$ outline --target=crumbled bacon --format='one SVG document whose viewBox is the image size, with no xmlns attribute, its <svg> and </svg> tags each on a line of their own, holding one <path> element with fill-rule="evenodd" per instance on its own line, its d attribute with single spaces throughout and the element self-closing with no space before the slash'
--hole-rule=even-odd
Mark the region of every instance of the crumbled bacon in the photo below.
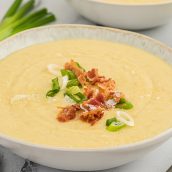
<svg viewBox="0 0 172 172">
<path fill-rule="evenodd" d="M 97 108 L 99 109 L 88 111 L 89 112 L 84 112 L 80 115 L 80 119 L 83 121 L 90 123 L 92 125 L 93 125 L 103 117 L 104 112 L 102 111 L 105 109 L 101 108 Z"/>
<path fill-rule="evenodd" d="M 119 103 L 121 98 L 125 97 L 123 96 L 125 95 L 120 92 L 116 93 L 118 94 L 115 93 L 114 92 L 113 97 L 116 103 Z"/>
<path fill-rule="evenodd" d="M 87 85 L 88 85 L 88 82 L 85 76 L 85 73 L 83 73 L 78 76 L 78 80 L 82 86 Z"/>
<path fill-rule="evenodd" d="M 65 69 L 73 71 L 77 77 L 78 77 L 84 73 L 84 72 L 77 64 L 77 63 L 72 60 L 70 62 L 66 63 L 64 67 Z"/>
<path fill-rule="evenodd" d="M 80 110 L 80 109 L 79 105 L 71 105 L 73 106 L 69 106 L 62 109 L 59 114 L 57 118 L 60 122 L 66 122 L 75 118 L 76 116 L 76 112 Z"/>
<path fill-rule="evenodd" d="M 84 88 L 84 95 L 89 99 L 93 97 L 95 92 L 94 88 L 90 85 L 86 86 Z"/>
<path fill-rule="evenodd" d="M 93 68 L 93 69 L 87 72 L 86 75 L 87 78 L 92 85 L 96 84 L 98 82 L 102 82 L 106 79 L 105 78 L 104 76 L 99 76 L 98 71 L 98 69 Z"/>
<path fill-rule="evenodd" d="M 113 92 L 114 92 L 115 88 L 115 81 L 111 79 L 107 79 L 109 80 L 105 80 L 104 82 L 100 82 L 97 84 L 99 88 L 104 89 L 102 90 L 107 90 Z"/>
<path fill-rule="evenodd" d="M 80 68 L 77 63 L 72 60 L 71 61 L 65 64 L 65 69 L 67 69 L 73 71 L 77 77 L 78 80 L 83 87 L 83 91 L 84 95 L 88 98 L 80 105 L 75 105 L 69 106 L 65 108 L 59 113 L 58 118 L 59 121 L 64 122 L 74 119 L 78 114 L 80 118 L 80 119 L 93 125 L 99 120 L 103 117 L 104 111 L 106 109 L 108 109 L 108 107 L 105 103 L 109 100 L 114 100 L 115 103 L 118 103 L 120 101 L 121 97 L 125 97 L 124 96 L 123 94 L 119 92 L 115 92 L 116 86 L 115 81 L 111 79 L 108 79 L 103 76 L 98 75 L 98 69 L 94 68 L 87 72 Z"/>
</svg>

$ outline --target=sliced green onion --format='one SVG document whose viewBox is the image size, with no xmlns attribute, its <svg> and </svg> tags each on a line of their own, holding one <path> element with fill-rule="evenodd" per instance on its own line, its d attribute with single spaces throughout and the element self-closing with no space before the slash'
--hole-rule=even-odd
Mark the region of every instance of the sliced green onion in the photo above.
<svg viewBox="0 0 172 172">
<path fill-rule="evenodd" d="M 115 118 L 107 119 L 106 124 L 106 126 L 108 126 L 113 122 L 117 122 L 117 119 L 114 117 Z"/>
<path fill-rule="evenodd" d="M 117 120 L 122 122 L 129 126 L 132 126 L 132 128 L 135 124 L 134 120 L 127 112 L 121 111 L 117 111 L 116 118 Z"/>
<path fill-rule="evenodd" d="M 112 122 L 108 127 L 107 125 L 107 130 L 113 132 L 114 132 L 118 131 L 126 126 L 125 124 L 119 121 L 116 121 Z"/>
<path fill-rule="evenodd" d="M 127 101 L 125 98 L 121 98 L 120 102 L 115 106 L 117 108 L 124 109 L 128 110 L 133 108 L 134 107 L 132 103 Z"/>
<path fill-rule="evenodd" d="M 69 88 L 68 88 L 66 92 L 71 93 L 69 94 L 74 94 L 74 95 L 78 93 L 81 93 L 81 89 L 77 86 L 73 86 Z"/>
<path fill-rule="evenodd" d="M 69 80 L 67 86 L 67 88 L 74 86 L 80 86 L 80 84 L 78 80 L 76 79 L 71 79 L 73 80 Z"/>
<path fill-rule="evenodd" d="M 82 93 L 80 88 L 77 86 L 73 86 L 69 88 L 65 91 L 67 92 L 64 94 L 68 96 L 77 103 L 82 103 L 85 99 L 86 101 L 86 96 Z"/>
<path fill-rule="evenodd" d="M 46 97 L 54 97 L 58 92 L 58 90 L 51 90 L 47 92 Z"/>
<path fill-rule="evenodd" d="M 128 101 L 124 98 L 121 98 L 119 103 L 122 104 L 122 103 L 126 103 Z"/>
<path fill-rule="evenodd" d="M 64 95 L 69 97 L 74 101 L 77 103 L 82 103 L 82 101 L 79 96 L 68 93 L 65 93 Z"/>
<path fill-rule="evenodd" d="M 80 92 L 76 94 L 79 98 L 80 96 L 80 98 L 82 102 L 87 99 L 85 95 Z"/>
<path fill-rule="evenodd" d="M 77 62 L 76 61 L 77 66 L 84 71 L 87 71 Z"/>
<path fill-rule="evenodd" d="M 60 88 L 58 80 L 58 78 L 56 78 L 52 80 L 52 89 L 55 90 L 59 90 Z"/>
<path fill-rule="evenodd" d="M 74 74 L 75 73 L 70 70 L 68 70 L 62 69 L 61 71 L 61 75 L 64 76 L 68 76 L 69 80 L 76 79 L 76 75 Z"/>
<path fill-rule="evenodd" d="M 54 97 L 60 90 L 60 88 L 58 78 L 56 78 L 52 80 L 52 89 L 51 90 L 47 92 L 46 97 Z"/>
</svg>

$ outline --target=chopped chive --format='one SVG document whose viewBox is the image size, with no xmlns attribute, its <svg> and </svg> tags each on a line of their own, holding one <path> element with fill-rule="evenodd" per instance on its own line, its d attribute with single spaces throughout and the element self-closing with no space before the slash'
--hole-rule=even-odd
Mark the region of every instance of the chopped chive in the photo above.
<svg viewBox="0 0 172 172">
<path fill-rule="evenodd" d="M 60 90 L 59 81 L 58 83 L 58 78 L 56 78 L 52 80 L 52 89 L 51 90 L 47 92 L 46 97 L 54 97 Z"/>
<path fill-rule="evenodd" d="M 76 75 L 74 74 L 75 73 L 70 70 L 68 70 L 62 69 L 61 72 L 62 76 L 68 76 L 69 80 L 76 79 Z"/>
<path fill-rule="evenodd" d="M 125 124 L 119 121 L 116 121 L 112 122 L 108 127 L 107 125 L 107 130 L 113 132 L 114 132 L 118 131 L 126 126 Z"/>
</svg>

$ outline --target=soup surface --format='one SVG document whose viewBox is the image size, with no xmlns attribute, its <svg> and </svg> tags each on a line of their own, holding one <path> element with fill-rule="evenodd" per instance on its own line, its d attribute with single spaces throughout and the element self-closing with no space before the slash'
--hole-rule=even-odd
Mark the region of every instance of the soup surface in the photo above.
<svg viewBox="0 0 172 172">
<path fill-rule="evenodd" d="M 170 0 L 99 0 L 101 1 L 110 3 L 114 3 L 127 4 L 137 4 L 152 3 L 161 3 L 165 1 L 166 2 L 170 2 Z"/>
<path fill-rule="evenodd" d="M 171 104 L 172 100 L 172 70 L 171 66 L 167 64 L 159 58 L 142 50 L 127 45 L 103 41 L 89 40 L 79 40 L 67 40 L 35 45 L 21 50 L 0 61 L 0 117 L 1 121 L 0 128 L 0 133 L 19 139 L 33 143 L 60 147 L 85 148 L 110 147 L 132 143 L 153 137 L 172 127 L 172 108 Z M 134 107 L 126 112 L 135 120 L 135 127 L 126 127 L 117 132 L 110 132 L 106 130 L 106 120 L 115 116 L 117 109 L 106 111 L 102 119 L 92 126 L 79 120 L 75 119 L 65 123 L 61 123 L 57 119 L 58 106 L 66 105 L 61 92 L 52 98 L 46 98 L 46 93 L 49 89 L 51 85 L 50 80 L 55 77 L 47 71 L 47 65 L 52 64 L 58 64 L 59 67 L 63 68 L 64 63 L 72 59 L 77 61 L 87 70 L 94 68 L 98 68 L 101 74 L 114 79 L 117 85 L 117 89 L 123 92 L 129 100 L 133 103 Z"/>
</svg>

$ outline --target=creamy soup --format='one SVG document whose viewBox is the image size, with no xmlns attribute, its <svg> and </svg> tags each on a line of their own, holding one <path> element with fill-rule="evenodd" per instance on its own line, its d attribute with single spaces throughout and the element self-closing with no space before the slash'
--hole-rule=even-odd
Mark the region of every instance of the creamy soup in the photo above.
<svg viewBox="0 0 172 172">
<path fill-rule="evenodd" d="M 142 50 L 124 44 L 92 40 L 65 40 L 36 45 L 26 48 L 12 54 L 0 62 L 0 116 L 1 122 L 0 129 L 0 133 L 22 140 L 33 143 L 60 147 L 85 148 L 109 147 L 129 144 L 151 138 L 172 127 L 172 108 L 171 104 L 172 100 L 172 67 L 159 58 Z M 47 70 L 47 65 L 52 64 L 58 64 L 59 68 L 63 68 L 64 63 L 72 59 L 77 61 L 87 70 L 95 67 L 99 69 L 100 73 L 115 80 L 118 90 L 122 91 L 128 99 L 132 102 L 135 108 L 126 111 L 134 120 L 136 124 L 132 127 L 126 127 L 116 132 L 111 132 L 107 131 L 105 126 L 106 120 L 115 116 L 117 109 L 113 109 L 106 111 L 102 119 L 92 126 L 89 124 L 76 119 L 64 123 L 57 121 L 58 106 L 64 106 L 68 103 L 64 101 L 62 92 L 51 98 L 46 98 L 46 92 L 50 89 L 51 83 L 51 79 L 55 77 Z"/>
<path fill-rule="evenodd" d="M 143 3 L 141 4 L 148 3 L 163 3 L 165 1 L 165 2 L 169 2 L 170 0 L 99 0 L 101 1 L 111 3 L 117 3 L 124 4 L 122 3 L 129 4 L 138 4 Z"/>
</svg>

